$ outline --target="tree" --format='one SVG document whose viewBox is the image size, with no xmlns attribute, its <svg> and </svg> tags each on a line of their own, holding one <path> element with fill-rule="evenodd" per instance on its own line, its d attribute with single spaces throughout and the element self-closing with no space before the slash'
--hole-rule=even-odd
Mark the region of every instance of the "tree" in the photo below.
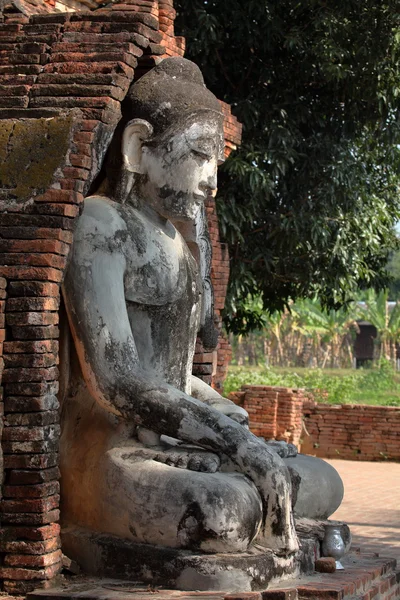
<svg viewBox="0 0 400 600">
<path fill-rule="evenodd" d="M 248 296 L 262 295 L 264 307 L 269 310 L 282 309 L 291 300 L 318 295 L 323 306 L 336 308 L 352 299 L 358 286 L 381 288 L 387 285 L 388 277 L 385 269 L 390 251 L 397 243 L 393 227 L 399 216 L 400 118 L 400 16 L 397 0 L 304 0 L 247 0 L 174 0 L 178 10 L 177 31 L 187 37 L 187 56 L 200 65 L 207 84 L 219 98 L 231 104 L 235 114 L 244 125 L 242 146 L 220 169 L 218 211 L 222 235 L 229 245 L 231 260 L 231 275 L 225 312 L 225 324 L 230 331 L 242 331 L 258 325 L 246 303 Z"/>
<path fill-rule="evenodd" d="M 338 309 L 324 310 L 318 299 L 299 301 L 293 308 L 300 318 L 302 323 L 302 328 L 305 333 L 309 333 L 314 339 L 318 348 L 322 343 L 325 344 L 325 350 L 321 368 L 325 368 L 328 358 L 330 358 L 330 368 L 340 367 L 340 350 L 346 342 L 351 364 L 353 359 L 349 335 L 353 329 L 354 333 L 357 329 L 354 314 L 355 307 L 353 305 L 350 310 Z"/>
<path fill-rule="evenodd" d="M 317 367 L 324 368 L 328 365 L 332 368 L 348 366 L 353 366 L 353 340 L 355 333 L 359 331 L 356 319 L 360 317 L 358 305 L 354 303 L 347 310 L 341 309 L 336 311 L 323 309 L 318 299 L 309 299 L 299 300 L 295 303 L 291 303 L 290 310 L 270 312 L 264 311 L 262 330 L 249 332 L 245 337 L 241 334 L 237 336 L 230 334 L 230 340 L 233 348 L 233 352 L 238 365 L 251 364 L 258 364 L 263 356 L 263 362 L 269 366 L 292 367 Z M 258 309 L 260 309 L 260 300 L 258 300 Z"/>
</svg>

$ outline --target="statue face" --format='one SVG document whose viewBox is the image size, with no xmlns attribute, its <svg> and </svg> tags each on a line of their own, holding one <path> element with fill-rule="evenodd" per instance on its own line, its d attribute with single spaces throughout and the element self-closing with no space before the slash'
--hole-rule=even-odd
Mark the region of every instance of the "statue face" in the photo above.
<svg viewBox="0 0 400 600">
<path fill-rule="evenodd" d="M 223 160 L 224 141 L 222 116 L 210 111 L 204 114 L 194 115 L 175 131 L 168 130 L 164 135 L 143 146 L 140 167 L 141 176 L 137 193 L 159 214 L 166 219 L 189 220 L 194 218 L 205 199 L 217 189 L 217 167 Z"/>
</svg>

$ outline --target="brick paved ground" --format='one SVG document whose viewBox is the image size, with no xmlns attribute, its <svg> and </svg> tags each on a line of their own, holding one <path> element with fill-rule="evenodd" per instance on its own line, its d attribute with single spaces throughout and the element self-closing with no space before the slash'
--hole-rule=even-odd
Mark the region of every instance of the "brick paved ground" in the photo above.
<svg viewBox="0 0 400 600">
<path fill-rule="evenodd" d="M 343 480 L 345 488 L 345 495 L 342 505 L 331 518 L 346 521 L 351 528 L 354 546 L 360 546 L 364 551 L 377 552 L 382 556 L 387 556 L 395 558 L 400 562 L 400 464 L 387 462 L 358 462 L 339 460 L 327 460 L 339 473 Z"/>
</svg>

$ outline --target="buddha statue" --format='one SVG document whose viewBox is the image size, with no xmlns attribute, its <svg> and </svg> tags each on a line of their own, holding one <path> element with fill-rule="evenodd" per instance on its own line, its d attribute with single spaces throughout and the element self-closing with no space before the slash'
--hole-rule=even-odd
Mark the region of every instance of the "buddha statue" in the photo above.
<svg viewBox="0 0 400 600">
<path fill-rule="evenodd" d="M 205 298 L 198 264 L 176 224 L 194 223 L 203 209 L 205 199 L 217 189 L 217 166 L 224 158 L 223 116 L 217 99 L 206 89 L 199 69 L 188 60 L 169 57 L 131 86 L 123 105 L 123 116 L 105 162 L 105 176 L 85 202 L 74 235 L 74 242 L 63 287 L 63 294 L 72 340 L 69 359 L 62 359 L 64 373 L 61 448 L 63 526 L 111 536 L 132 543 L 203 553 L 238 553 L 247 551 L 253 543 L 286 559 L 294 555 L 299 547 L 293 519 L 291 475 L 281 454 L 293 454 L 289 449 L 269 445 L 248 430 L 246 412 L 192 375 L 192 362 Z"/>
</svg>

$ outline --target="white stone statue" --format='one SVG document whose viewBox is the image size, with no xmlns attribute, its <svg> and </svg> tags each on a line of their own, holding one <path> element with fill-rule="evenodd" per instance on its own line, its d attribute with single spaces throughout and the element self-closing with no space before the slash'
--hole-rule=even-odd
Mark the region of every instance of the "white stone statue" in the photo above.
<svg viewBox="0 0 400 600">
<path fill-rule="evenodd" d="M 195 220 L 207 196 L 217 188 L 217 164 L 224 159 L 223 116 L 216 98 L 205 88 L 199 68 L 185 59 L 167 59 L 131 87 L 124 108 L 125 119 L 116 136 L 107 165 L 107 177 L 96 194 L 86 199 L 76 232 L 63 292 L 78 361 L 72 356 L 67 396 L 63 402 L 61 456 L 62 482 L 62 512 L 64 523 L 142 543 L 210 552 L 238 552 L 246 550 L 253 541 L 286 556 L 299 549 L 291 508 L 291 478 L 281 457 L 245 427 L 247 413 L 191 374 L 196 336 L 199 329 L 202 299 L 199 267 L 173 222 Z"/>
</svg>

